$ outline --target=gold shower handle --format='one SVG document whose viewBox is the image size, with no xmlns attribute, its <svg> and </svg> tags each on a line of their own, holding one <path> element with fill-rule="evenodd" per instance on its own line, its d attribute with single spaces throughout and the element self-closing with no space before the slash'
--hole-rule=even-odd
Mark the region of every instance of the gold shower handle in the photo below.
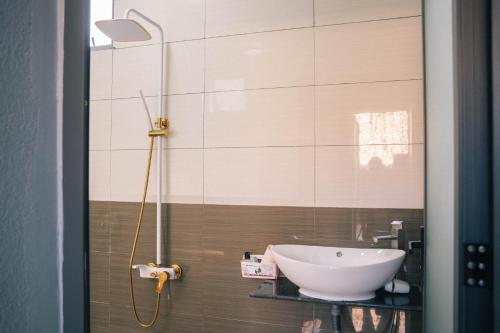
<svg viewBox="0 0 500 333">
<path fill-rule="evenodd" d="M 169 274 L 167 272 L 163 271 L 159 274 L 157 283 L 156 292 L 159 294 L 161 294 L 161 292 L 165 283 L 169 278 Z"/>
</svg>

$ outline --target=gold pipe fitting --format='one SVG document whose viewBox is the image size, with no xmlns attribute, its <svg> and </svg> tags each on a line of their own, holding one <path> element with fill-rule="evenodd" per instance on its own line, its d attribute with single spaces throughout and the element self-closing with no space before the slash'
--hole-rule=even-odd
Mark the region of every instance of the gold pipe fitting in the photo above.
<svg viewBox="0 0 500 333">
<path fill-rule="evenodd" d="M 157 118 L 154 125 L 155 125 L 155 129 L 149 131 L 148 134 L 151 137 L 167 137 L 169 133 L 168 130 L 169 126 L 169 122 L 168 119 L 164 118 Z"/>
<path fill-rule="evenodd" d="M 169 128 L 169 120 L 165 118 L 157 118 L 155 121 L 155 127 L 161 129 L 165 129 Z"/>
<path fill-rule="evenodd" d="M 174 279 L 180 279 L 182 275 L 182 269 L 179 265 L 175 264 L 174 264 L 170 266 L 174 271 Z"/>
</svg>

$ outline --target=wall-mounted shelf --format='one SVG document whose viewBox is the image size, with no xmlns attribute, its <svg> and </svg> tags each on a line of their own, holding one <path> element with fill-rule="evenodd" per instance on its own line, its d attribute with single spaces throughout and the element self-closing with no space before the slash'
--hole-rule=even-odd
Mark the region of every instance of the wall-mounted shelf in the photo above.
<svg viewBox="0 0 500 333">
<path fill-rule="evenodd" d="M 416 287 L 411 287 L 409 294 L 394 294 L 388 293 L 383 290 L 379 290 L 374 299 L 363 301 L 329 301 L 307 297 L 300 295 L 297 286 L 285 278 L 280 278 L 275 281 L 265 281 L 254 291 L 250 293 L 250 297 L 260 298 L 301 302 L 325 304 L 375 308 L 381 308 L 405 311 L 411 311 L 422 312 L 422 292 Z"/>
</svg>

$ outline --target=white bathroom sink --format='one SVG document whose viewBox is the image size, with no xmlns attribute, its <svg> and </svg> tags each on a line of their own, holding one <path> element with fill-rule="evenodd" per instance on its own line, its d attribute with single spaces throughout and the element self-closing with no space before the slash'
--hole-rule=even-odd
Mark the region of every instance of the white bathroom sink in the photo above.
<svg viewBox="0 0 500 333">
<path fill-rule="evenodd" d="M 305 296 L 327 300 L 343 301 L 364 300 L 375 297 L 375 291 L 392 279 L 397 272 L 405 257 L 405 251 L 393 249 L 372 249 L 331 247 L 296 245 L 272 245 L 271 250 L 272 255 L 280 269 L 287 278 L 300 287 L 299 292 Z"/>
</svg>

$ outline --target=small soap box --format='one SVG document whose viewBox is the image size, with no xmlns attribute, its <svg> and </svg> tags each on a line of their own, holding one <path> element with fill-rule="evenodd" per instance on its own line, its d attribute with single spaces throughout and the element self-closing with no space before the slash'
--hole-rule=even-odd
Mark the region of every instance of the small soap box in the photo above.
<svg viewBox="0 0 500 333">
<path fill-rule="evenodd" d="M 242 277 L 246 278 L 265 279 L 276 279 L 278 276 L 278 268 L 274 260 L 267 260 L 268 256 L 264 255 L 255 255 L 245 252 L 244 258 L 240 261 L 241 267 Z"/>
</svg>

